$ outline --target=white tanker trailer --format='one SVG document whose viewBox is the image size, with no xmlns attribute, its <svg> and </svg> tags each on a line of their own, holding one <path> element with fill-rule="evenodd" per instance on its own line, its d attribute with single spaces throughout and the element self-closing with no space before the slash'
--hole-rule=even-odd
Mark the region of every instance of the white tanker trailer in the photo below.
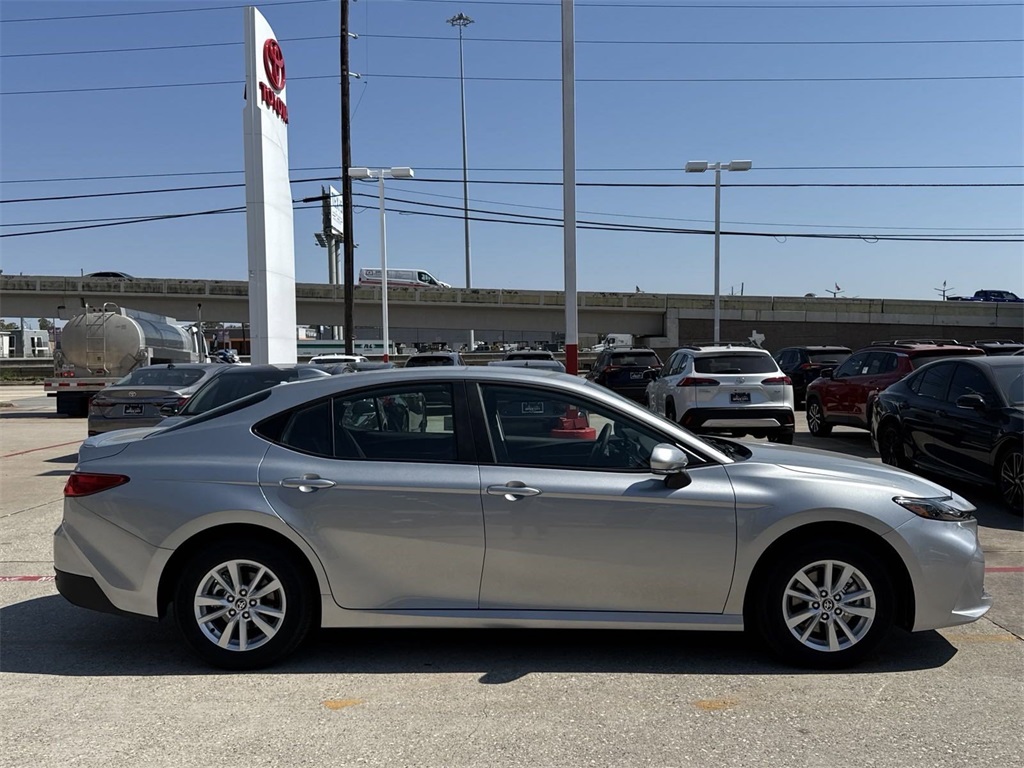
<svg viewBox="0 0 1024 768">
<path fill-rule="evenodd" d="M 207 345 L 198 326 L 180 324 L 173 318 L 121 307 L 108 302 L 99 310 L 87 307 L 84 312 L 71 318 L 61 330 L 60 348 L 54 355 L 54 377 L 43 382 L 47 395 L 56 397 L 56 413 L 80 417 L 87 416 L 89 401 L 94 394 L 141 366 L 166 363 L 197 363 L 209 361 Z"/>
</svg>

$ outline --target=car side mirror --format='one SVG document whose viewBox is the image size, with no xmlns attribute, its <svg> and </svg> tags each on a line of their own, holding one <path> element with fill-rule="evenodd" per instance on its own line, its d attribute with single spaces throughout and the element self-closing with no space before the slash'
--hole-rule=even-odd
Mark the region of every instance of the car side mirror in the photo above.
<svg viewBox="0 0 1024 768">
<path fill-rule="evenodd" d="M 650 465 L 652 473 L 665 476 L 665 486 L 671 489 L 683 488 L 690 484 L 691 479 L 686 469 L 688 465 L 688 459 L 685 453 L 677 446 L 666 443 L 662 443 L 655 446 L 651 454 Z"/>
<path fill-rule="evenodd" d="M 160 407 L 159 411 L 161 416 L 168 417 L 172 416 L 177 415 L 179 409 L 177 404 L 165 404 Z"/>
<path fill-rule="evenodd" d="M 834 379 L 834 369 L 830 368 L 825 368 L 820 371 L 819 376 L 821 378 Z"/>
<path fill-rule="evenodd" d="M 983 410 L 987 407 L 987 403 L 980 394 L 965 394 L 957 398 L 955 405 L 959 408 L 964 408 L 976 410 Z"/>
</svg>

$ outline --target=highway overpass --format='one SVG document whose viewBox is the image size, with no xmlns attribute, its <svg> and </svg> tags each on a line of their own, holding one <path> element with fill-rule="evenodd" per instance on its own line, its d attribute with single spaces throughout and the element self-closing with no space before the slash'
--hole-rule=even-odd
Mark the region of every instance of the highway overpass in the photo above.
<svg viewBox="0 0 1024 768">
<path fill-rule="evenodd" d="M 741 296 L 726 296 L 722 298 L 722 339 L 748 339 L 755 332 L 765 335 L 767 349 L 802 343 L 841 343 L 856 347 L 876 339 L 902 337 L 940 337 L 961 339 L 1006 338 L 1020 340 L 1024 331 L 1024 304 L 867 299 Z M 242 281 L 167 279 L 120 279 L 53 276 L 0 275 L 0 317 L 51 317 L 77 313 L 85 303 L 97 307 L 106 302 L 194 321 L 200 305 L 203 321 L 248 322 L 248 282 Z M 564 329 L 564 294 L 558 291 L 483 289 L 427 289 L 393 288 L 388 292 L 391 328 L 550 332 Z M 709 295 L 583 292 L 579 293 L 579 327 L 583 344 L 598 333 L 623 332 L 645 337 L 655 348 L 671 348 L 682 342 L 706 339 L 712 336 L 713 300 Z M 343 320 L 343 287 L 302 283 L 296 285 L 297 322 L 304 325 L 341 325 Z M 357 328 L 380 327 L 380 288 L 355 288 L 353 317 Z"/>
</svg>

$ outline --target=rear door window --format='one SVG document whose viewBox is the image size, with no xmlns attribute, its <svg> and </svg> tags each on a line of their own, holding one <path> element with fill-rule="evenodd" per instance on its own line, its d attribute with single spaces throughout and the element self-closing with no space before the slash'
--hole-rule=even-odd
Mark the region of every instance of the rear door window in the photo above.
<svg viewBox="0 0 1024 768">
<path fill-rule="evenodd" d="M 950 363 L 937 365 L 923 372 L 917 383 L 917 393 L 920 397 L 935 400 L 945 400 L 954 364 Z"/>
</svg>

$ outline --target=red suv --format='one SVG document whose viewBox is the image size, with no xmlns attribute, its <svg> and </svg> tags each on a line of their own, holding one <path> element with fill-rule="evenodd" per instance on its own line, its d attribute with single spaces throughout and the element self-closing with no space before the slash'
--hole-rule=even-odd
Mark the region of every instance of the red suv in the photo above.
<svg viewBox="0 0 1024 768">
<path fill-rule="evenodd" d="M 822 437 L 829 435 L 834 424 L 870 429 L 870 415 L 878 394 L 924 364 L 941 358 L 984 355 L 983 350 L 951 340 L 924 340 L 900 340 L 875 342 L 851 355 L 844 363 L 833 370 L 823 370 L 820 377 L 808 385 L 806 395 L 806 415 L 809 431 L 813 436 Z"/>
</svg>

